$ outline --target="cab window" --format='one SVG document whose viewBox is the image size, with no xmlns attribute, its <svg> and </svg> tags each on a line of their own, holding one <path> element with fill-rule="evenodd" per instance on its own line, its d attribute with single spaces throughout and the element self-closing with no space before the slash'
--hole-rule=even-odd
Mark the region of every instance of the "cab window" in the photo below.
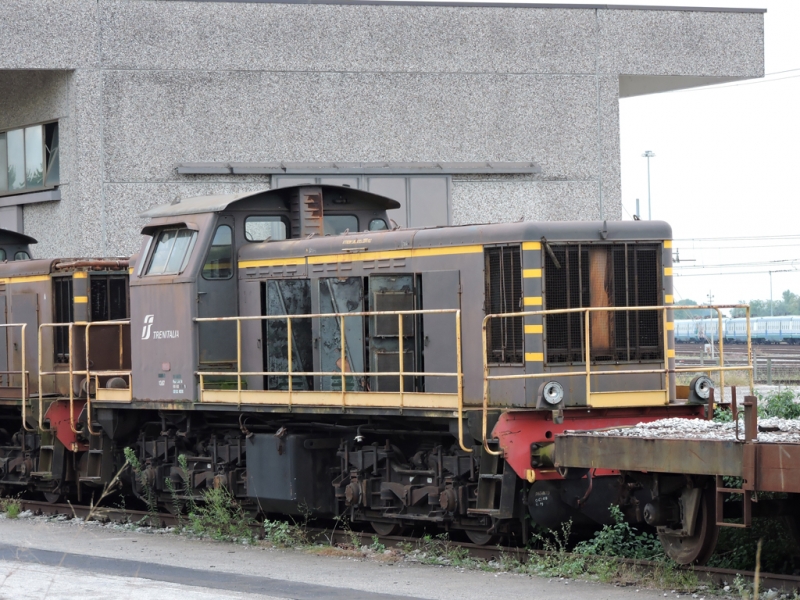
<svg viewBox="0 0 800 600">
<path fill-rule="evenodd" d="M 345 233 L 345 232 L 354 233 L 358 232 L 358 221 L 356 216 L 350 215 L 324 215 L 323 219 L 324 229 L 324 235 L 339 235 Z"/>
<path fill-rule="evenodd" d="M 272 216 L 261 215 L 247 217 L 245 221 L 245 239 L 249 242 L 277 241 L 287 239 L 287 228 L 286 223 L 280 216 Z"/>
<path fill-rule="evenodd" d="M 7 257 L 7 255 L 5 249 L 1 248 L 0 249 L 0 261 L 6 261 Z"/>
<path fill-rule="evenodd" d="M 184 271 L 196 239 L 196 232 L 185 228 L 182 229 L 169 229 L 160 231 L 146 275 L 153 275 L 176 274 Z"/>
<path fill-rule="evenodd" d="M 25 251 L 17 251 L 14 256 L 14 260 L 28 260 L 30 259 L 30 255 Z"/>
<path fill-rule="evenodd" d="M 230 226 L 226 225 L 220 225 L 216 230 L 208 256 L 203 268 L 203 277 L 208 280 L 221 279 L 227 279 L 231 277 L 233 272 L 232 265 L 232 230 Z"/>
<path fill-rule="evenodd" d="M 389 229 L 384 219 L 377 218 L 371 220 L 369 224 L 369 231 L 379 231 Z"/>
</svg>

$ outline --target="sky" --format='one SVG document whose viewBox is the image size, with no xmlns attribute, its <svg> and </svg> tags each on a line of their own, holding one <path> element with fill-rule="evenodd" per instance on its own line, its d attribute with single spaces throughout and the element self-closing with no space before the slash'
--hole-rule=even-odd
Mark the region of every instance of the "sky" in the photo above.
<svg viewBox="0 0 800 600">
<path fill-rule="evenodd" d="M 620 100 L 620 115 L 623 219 L 631 219 L 639 197 L 641 217 L 646 219 L 648 191 L 646 149 L 656 153 L 650 164 L 652 217 L 672 224 L 674 240 L 674 284 L 676 301 L 684 299 L 721 304 L 770 298 L 770 270 L 773 296 L 777 302 L 785 289 L 800 295 L 800 193 L 797 188 L 800 156 L 800 2 L 793 0 L 654 1 L 636 0 L 617 4 L 755 8 L 765 8 L 765 78 Z"/>
</svg>

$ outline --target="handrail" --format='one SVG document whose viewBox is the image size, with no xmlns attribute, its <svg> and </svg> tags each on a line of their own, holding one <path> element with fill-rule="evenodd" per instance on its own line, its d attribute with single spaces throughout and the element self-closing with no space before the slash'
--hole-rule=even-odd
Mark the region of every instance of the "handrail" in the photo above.
<svg viewBox="0 0 800 600">
<path fill-rule="evenodd" d="M 43 358 L 42 349 L 43 349 L 42 336 L 43 329 L 47 328 L 68 327 L 68 357 L 69 393 L 69 415 L 70 427 L 73 433 L 77 434 L 80 432 L 75 428 L 74 411 L 73 366 L 72 356 L 73 354 L 73 328 L 76 323 L 70 322 L 68 323 L 43 323 L 39 325 L 38 332 L 38 357 L 39 371 L 38 378 L 39 388 L 38 392 L 39 400 L 39 408 L 38 421 L 39 429 L 44 432 L 48 432 L 53 431 L 52 427 L 45 428 L 43 422 L 44 411 L 43 407 L 44 403 L 43 396 L 43 376 L 50 375 L 57 377 L 65 374 L 64 371 L 42 371 Z"/>
<path fill-rule="evenodd" d="M 482 414 L 482 427 L 483 447 L 489 454 L 498 455 L 503 453 L 489 449 L 487 436 L 489 387 L 490 380 L 537 379 L 559 377 L 586 376 L 586 405 L 589 405 L 591 390 L 591 375 L 650 374 L 658 373 L 667 376 L 672 373 L 693 372 L 720 372 L 720 388 L 724 389 L 724 372 L 729 371 L 748 371 L 751 394 L 753 394 L 753 378 L 750 309 L 749 305 L 739 304 L 731 305 L 675 305 L 616 307 L 590 307 L 490 314 L 485 316 L 482 323 L 482 336 L 484 375 Z M 488 358 L 487 325 L 491 319 L 550 315 L 580 313 L 584 313 L 583 335 L 585 343 L 585 369 L 580 371 L 528 373 L 493 376 L 489 374 L 490 365 Z M 663 333 L 663 368 L 654 369 L 604 370 L 591 370 L 590 314 L 596 312 L 620 312 L 622 311 L 661 311 L 663 315 L 662 325 Z M 687 310 L 690 309 L 702 309 L 715 310 L 718 316 L 719 346 L 719 366 L 698 369 L 693 367 L 669 368 L 670 357 L 668 352 L 669 338 L 667 326 L 670 310 Z M 748 366 L 724 367 L 724 340 L 721 309 L 744 308 L 746 312 L 748 356 Z"/>
<path fill-rule="evenodd" d="M 85 323 L 84 339 L 85 343 L 86 388 L 87 425 L 87 429 L 90 435 L 97 436 L 101 435 L 101 432 L 93 430 L 91 424 L 91 380 L 94 375 L 95 381 L 95 389 L 99 388 L 99 376 L 114 376 L 127 374 L 129 378 L 129 385 L 132 385 L 132 371 L 123 371 L 124 359 L 123 326 L 131 323 L 130 319 L 122 319 L 120 320 L 98 321 L 89 322 Z M 110 371 L 102 370 L 92 371 L 90 365 L 90 329 L 95 326 L 119 326 L 119 358 L 120 370 L 114 371 Z"/>
<path fill-rule="evenodd" d="M 344 313 L 333 313 L 216 317 L 198 317 L 193 320 L 198 323 L 209 322 L 236 322 L 237 334 L 237 370 L 235 374 L 230 371 L 196 371 L 195 375 L 199 376 L 200 394 L 204 391 L 205 376 L 237 376 L 237 395 L 239 406 L 242 400 L 242 377 L 253 376 L 286 376 L 288 380 L 288 406 L 291 411 L 293 397 L 293 376 L 314 376 L 337 377 L 341 378 L 342 407 L 346 406 L 346 383 L 348 377 L 387 376 L 399 376 L 399 409 L 403 411 L 405 394 L 409 393 L 404 388 L 404 376 L 455 377 L 457 382 L 457 414 L 459 422 L 459 444 L 464 451 L 471 452 L 463 443 L 463 384 L 461 334 L 461 309 L 419 309 L 396 311 L 367 311 Z M 404 315 L 428 315 L 431 314 L 454 314 L 456 324 L 456 373 L 405 371 L 403 351 L 404 350 L 403 319 Z M 348 369 L 346 350 L 346 339 L 345 318 L 373 316 L 398 316 L 398 371 L 362 372 L 354 372 Z M 293 347 L 292 322 L 297 319 L 314 319 L 335 318 L 339 323 L 341 352 L 339 370 L 335 371 L 293 371 Z M 271 320 L 285 320 L 287 324 L 287 335 L 288 371 L 242 371 L 242 343 L 241 324 L 245 321 L 268 321 Z"/>
<path fill-rule="evenodd" d="M 29 428 L 27 424 L 27 404 L 29 400 L 28 395 L 28 378 L 29 374 L 26 368 L 27 364 L 26 347 L 26 337 L 27 323 L 8 323 L 4 324 L 0 324 L 0 328 L 6 328 L 21 327 L 21 371 L 13 370 L 0 371 L 0 375 L 21 375 L 21 393 L 22 415 L 22 423 L 24 431 L 33 432 L 37 430 L 34 428 Z"/>
</svg>

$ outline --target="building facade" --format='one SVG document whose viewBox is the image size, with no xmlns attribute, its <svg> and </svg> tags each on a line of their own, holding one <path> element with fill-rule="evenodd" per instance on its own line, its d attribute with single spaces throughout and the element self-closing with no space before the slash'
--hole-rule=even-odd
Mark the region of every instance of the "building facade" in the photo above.
<svg viewBox="0 0 800 600">
<path fill-rule="evenodd" d="M 0 225 L 38 238 L 37 256 L 126 255 L 137 250 L 142 211 L 183 197 L 254 190 L 309 181 L 344 184 L 380 192 L 400 200 L 404 207 L 393 216 L 400 226 L 498 221 L 621 218 L 619 135 L 619 98 L 762 76 L 764 23 L 762 10 L 454 3 L 366 2 L 233 2 L 153 0 L 11 0 L 0 3 Z"/>
</svg>

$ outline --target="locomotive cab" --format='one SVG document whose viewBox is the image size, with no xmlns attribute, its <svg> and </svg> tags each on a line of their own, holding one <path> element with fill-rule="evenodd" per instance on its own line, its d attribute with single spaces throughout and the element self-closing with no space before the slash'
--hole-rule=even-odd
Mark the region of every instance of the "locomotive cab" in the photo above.
<svg viewBox="0 0 800 600">
<path fill-rule="evenodd" d="M 195 325 L 194 319 L 223 318 L 254 310 L 244 298 L 240 304 L 238 261 L 240 253 L 247 248 L 259 247 L 262 253 L 272 241 L 303 240 L 315 237 L 336 236 L 350 232 L 387 230 L 391 226 L 386 210 L 399 207 L 397 202 L 365 191 L 344 187 L 323 185 L 319 186 L 296 186 L 261 192 L 191 198 L 169 205 L 154 208 L 141 215 L 151 219 L 142 231 L 146 237 L 131 280 L 131 322 L 141 332 L 133 334 L 133 354 L 141 363 L 133 368 L 144 375 L 134 379 L 133 397 L 140 399 L 167 401 L 195 401 L 198 396 L 194 372 L 234 373 L 237 368 L 237 328 L 235 323 L 201 321 Z M 224 387 L 227 378 L 223 375 L 208 378 Z"/>
<path fill-rule="evenodd" d="M 13 231 L 4 229 L 0 229 L 0 262 L 7 262 L 23 260 L 28 260 L 32 258 L 30 247 L 31 244 L 36 244 L 37 240 L 27 235 Z"/>
</svg>

